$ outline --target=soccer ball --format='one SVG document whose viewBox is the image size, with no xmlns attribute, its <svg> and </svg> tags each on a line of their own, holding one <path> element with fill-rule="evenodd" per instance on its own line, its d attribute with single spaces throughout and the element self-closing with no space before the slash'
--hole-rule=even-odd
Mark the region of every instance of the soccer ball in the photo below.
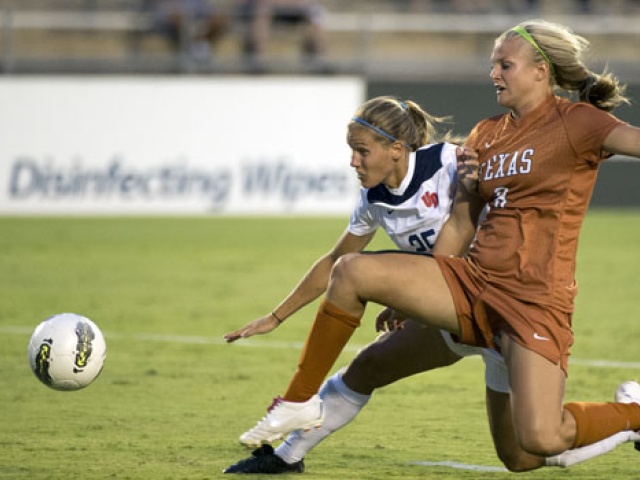
<svg viewBox="0 0 640 480">
<path fill-rule="evenodd" d="M 103 335 L 95 323 L 85 317 L 72 313 L 60 313 L 45 320 L 37 326 L 32 335 L 28 347 L 28 356 L 30 367 L 38 379 L 47 386 L 57 390 L 76 390 L 86 387 L 96 379 L 102 370 L 106 354 L 106 343 Z"/>
</svg>

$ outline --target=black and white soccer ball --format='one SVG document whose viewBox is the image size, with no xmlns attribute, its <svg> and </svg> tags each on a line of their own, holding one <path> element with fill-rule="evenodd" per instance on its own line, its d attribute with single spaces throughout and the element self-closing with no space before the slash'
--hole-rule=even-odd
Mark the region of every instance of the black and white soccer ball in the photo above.
<svg viewBox="0 0 640 480">
<path fill-rule="evenodd" d="M 31 369 L 39 380 L 50 388 L 67 391 L 78 390 L 88 386 L 98 377 L 103 368 L 106 355 L 106 344 L 103 334 L 94 322 L 83 316 L 72 313 L 60 313 L 45 320 L 37 326 L 32 335 L 28 347 L 28 358 Z"/>
</svg>

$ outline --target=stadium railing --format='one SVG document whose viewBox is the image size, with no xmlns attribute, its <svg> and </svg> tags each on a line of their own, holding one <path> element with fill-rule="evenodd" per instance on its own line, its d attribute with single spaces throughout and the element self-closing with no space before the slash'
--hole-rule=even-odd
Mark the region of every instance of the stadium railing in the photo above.
<svg viewBox="0 0 640 480">
<path fill-rule="evenodd" d="M 239 33 L 237 24 L 220 47 L 215 48 L 210 62 L 197 62 L 180 52 L 176 53 L 153 42 L 153 48 L 145 52 L 144 43 L 154 35 L 151 15 L 136 11 L 86 11 L 24 10 L 6 8 L 0 11 L 0 67 L 3 73 L 84 72 L 161 72 L 170 71 L 186 73 L 195 71 L 229 73 L 242 72 L 245 66 L 238 52 Z M 371 76 L 430 77 L 443 71 L 447 75 L 474 76 L 487 70 L 487 55 L 496 34 L 522 20 L 522 15 L 499 14 L 477 15 L 449 13 L 380 12 L 366 11 L 328 11 L 325 26 L 329 40 L 328 62 L 335 73 L 353 73 Z M 594 38 L 595 57 L 606 58 L 610 66 L 628 77 L 640 80 L 640 49 L 638 45 L 638 17 L 619 15 L 602 16 L 583 14 L 566 15 L 560 14 L 548 18 L 569 25 L 577 32 Z M 275 49 L 267 59 L 273 71 L 305 73 L 305 64 L 290 52 L 291 38 L 283 36 L 281 50 Z M 52 46 L 54 37 L 67 39 L 67 44 L 61 41 L 57 51 Z M 76 55 L 73 44 L 85 43 L 85 49 Z M 52 44 L 38 51 L 38 43 Z M 28 41 L 30 34 L 40 39 Z"/>
</svg>

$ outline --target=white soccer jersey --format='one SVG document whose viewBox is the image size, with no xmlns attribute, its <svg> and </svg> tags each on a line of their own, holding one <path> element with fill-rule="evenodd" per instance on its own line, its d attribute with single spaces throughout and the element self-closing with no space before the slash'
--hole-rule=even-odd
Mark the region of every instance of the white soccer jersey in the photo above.
<svg viewBox="0 0 640 480">
<path fill-rule="evenodd" d="M 362 188 L 359 200 L 351 216 L 348 232 L 358 236 L 369 234 L 382 227 L 399 249 L 406 251 L 423 252 L 431 252 L 437 237 L 451 210 L 456 188 L 456 146 L 448 143 L 426 145 L 410 155 L 407 175 L 397 189 L 390 189 L 382 184 L 370 189 Z"/>
</svg>

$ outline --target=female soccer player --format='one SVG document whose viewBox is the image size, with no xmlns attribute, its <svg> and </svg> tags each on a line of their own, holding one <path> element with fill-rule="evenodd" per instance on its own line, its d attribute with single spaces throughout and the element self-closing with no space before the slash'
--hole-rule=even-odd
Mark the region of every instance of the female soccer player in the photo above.
<svg viewBox="0 0 640 480">
<path fill-rule="evenodd" d="M 272 312 L 225 336 L 228 342 L 272 331 L 295 312 L 321 295 L 326 289 L 332 267 L 341 256 L 351 252 L 360 252 L 370 243 L 378 228 L 383 228 L 401 250 L 421 253 L 430 252 L 443 224 L 451 211 L 456 185 L 456 153 L 461 154 L 465 151 L 454 144 L 441 142 L 451 137 L 437 132 L 445 119 L 429 115 L 416 102 L 402 102 L 392 97 L 378 97 L 365 102 L 356 112 L 348 127 L 348 141 L 353 151 L 351 163 L 363 187 L 348 228 L 330 252 L 318 259 L 290 294 Z M 360 353 L 344 375 L 336 374 L 327 386 L 353 396 L 350 410 L 347 405 L 331 408 L 337 402 L 325 401 L 326 416 L 329 420 L 318 434 L 329 435 L 329 425 L 344 424 L 351 420 L 365 404 L 373 390 L 413 374 L 452 364 L 465 355 L 482 354 L 487 365 L 487 384 L 492 392 L 505 396 L 508 391 L 505 362 L 495 351 L 455 344 L 448 334 L 429 327 L 422 327 L 407 321 L 403 328 L 388 332 Z M 379 316 L 378 330 L 393 329 L 397 320 L 388 309 Z M 248 432 L 241 437 L 241 442 L 250 446 L 261 445 L 265 432 Z M 321 424 L 321 419 L 317 416 L 311 419 L 313 426 Z M 353 408 L 355 398 L 359 399 L 357 408 Z M 271 442 L 279 437 L 269 437 Z M 399 362 L 398 355 L 405 357 Z"/>
<path fill-rule="evenodd" d="M 597 174 L 598 165 L 613 153 L 640 157 L 640 129 L 623 123 L 607 112 L 626 101 L 617 79 L 610 74 L 597 75 L 581 62 L 589 43 L 563 26 L 539 20 L 526 22 L 498 36 L 493 50 L 491 75 L 499 104 L 509 109 L 507 113 L 478 123 L 466 143 L 479 154 L 478 189 L 460 182 L 452 214 L 443 228 L 432 257 L 390 253 L 368 255 L 352 253 L 342 256 L 333 268 L 325 299 L 320 308 L 297 370 L 282 400 L 274 405 L 265 420 L 283 425 L 282 430 L 309 427 L 306 413 L 314 407 L 313 393 L 321 386 L 317 378 L 330 369 L 370 301 L 388 306 L 407 318 L 451 332 L 460 343 L 489 348 L 503 353 L 509 373 L 511 437 L 533 462 L 528 469 L 545 465 L 545 458 L 578 447 L 592 445 L 623 432 L 640 429 L 640 399 L 638 383 L 630 382 L 617 394 L 615 403 L 577 402 L 563 404 L 569 350 L 573 342 L 571 323 L 576 287 L 574 277 L 578 236 Z M 491 207 L 467 256 L 462 257 L 475 235 L 479 216 L 485 205 Z M 578 103 L 555 95 L 556 87 L 579 94 Z"/>
</svg>

